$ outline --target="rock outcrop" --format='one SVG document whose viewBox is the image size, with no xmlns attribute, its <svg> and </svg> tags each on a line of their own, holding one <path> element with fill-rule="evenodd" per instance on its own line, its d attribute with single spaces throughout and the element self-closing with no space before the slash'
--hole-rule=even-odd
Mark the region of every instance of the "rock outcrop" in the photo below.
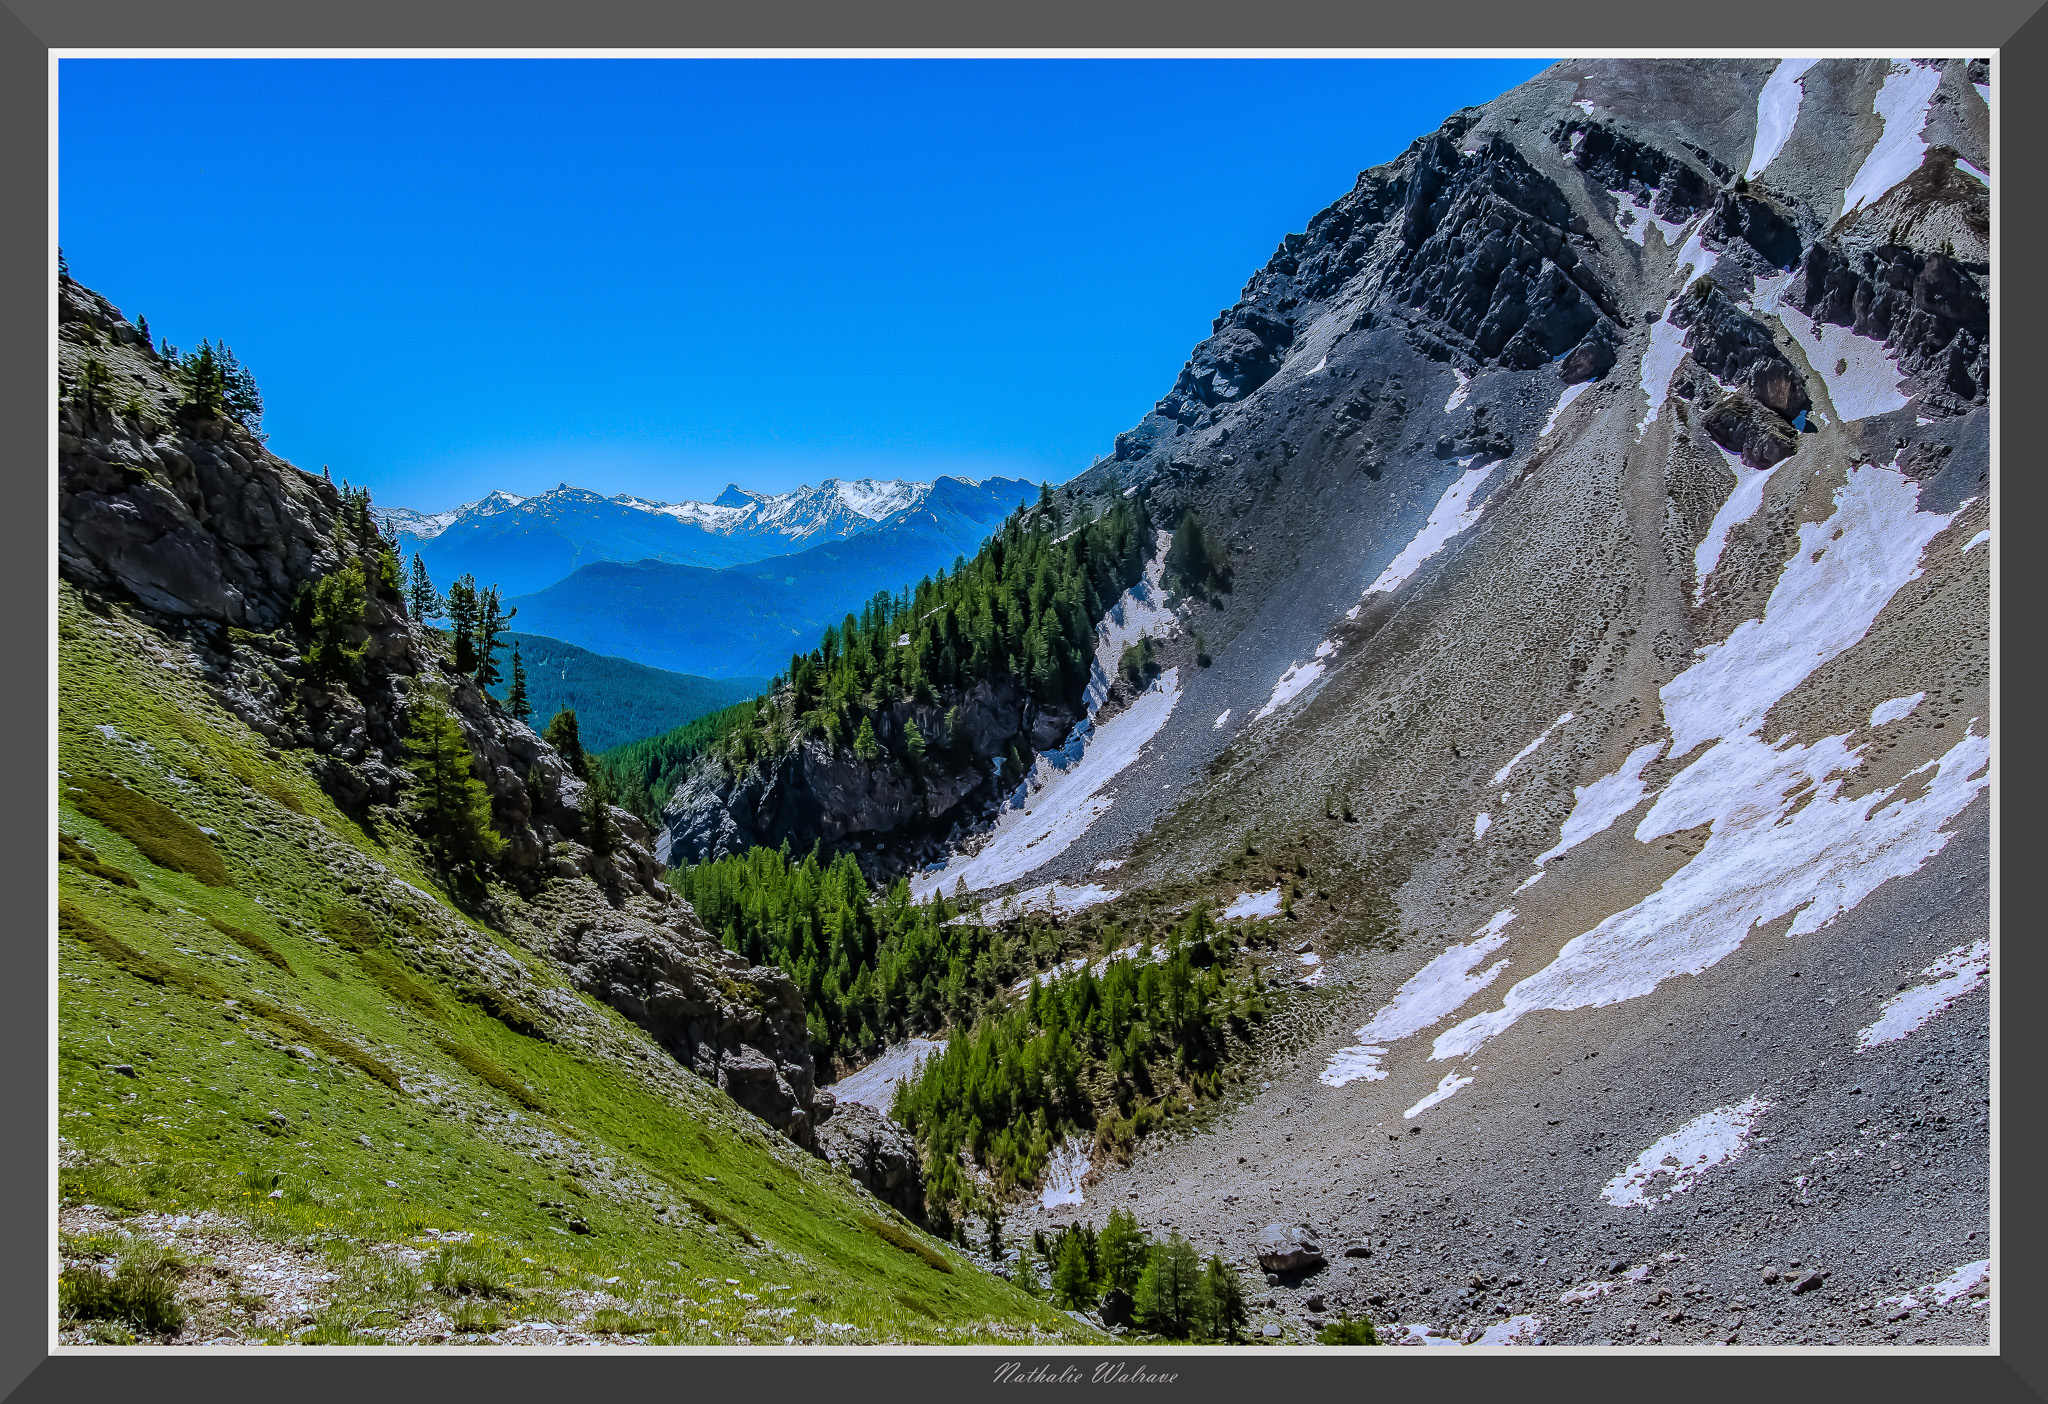
<svg viewBox="0 0 2048 1404">
<path fill-rule="evenodd" d="M 891 1205 L 915 1222 L 924 1222 L 924 1191 L 919 1158 L 913 1140 L 905 1130 L 875 1110 L 859 1103 L 844 1103 L 831 1108 L 817 1126 L 815 1148 L 824 1159 L 843 1168 L 877 1198 Z M 821 1111 L 831 1106 L 831 1094 L 819 1093 L 818 1100 Z"/>
</svg>

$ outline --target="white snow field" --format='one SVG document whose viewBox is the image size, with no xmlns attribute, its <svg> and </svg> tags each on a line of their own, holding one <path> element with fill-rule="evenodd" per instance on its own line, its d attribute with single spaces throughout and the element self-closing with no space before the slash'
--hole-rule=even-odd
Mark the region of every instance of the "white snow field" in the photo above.
<svg viewBox="0 0 2048 1404">
<path fill-rule="evenodd" d="M 1637 806 L 1649 792 L 1640 777 L 1643 769 L 1663 752 L 1667 743 L 1659 740 L 1634 749 L 1618 770 L 1595 780 L 1590 786 L 1575 786 L 1575 807 L 1561 827 L 1559 843 L 1535 859 L 1538 868 L 1606 829 Z"/>
<path fill-rule="evenodd" d="M 1560 417 L 1573 401 L 1595 382 L 1587 379 L 1566 387 L 1547 418 L 1539 434 L 1539 439 L 1548 435 L 1555 427 Z"/>
<path fill-rule="evenodd" d="M 1403 1113 L 1404 1119 L 1411 1119 L 1446 1100 L 1474 1080 L 1471 1076 L 1460 1076 L 1454 1071 L 1445 1074 L 1436 1089 L 1422 1098 Z"/>
<path fill-rule="evenodd" d="M 1923 691 L 1907 696 L 1889 700 L 1874 707 L 1870 716 L 1870 725 L 1874 729 L 1909 716 L 1928 695 Z"/>
<path fill-rule="evenodd" d="M 1071 915 L 1098 904 L 1113 900 L 1122 893 L 1095 884 L 1079 887 L 1054 882 L 1022 891 L 984 906 L 978 920 L 990 925 L 1010 921 L 1028 912 L 1040 912 L 1052 915 Z M 966 924 L 978 919 L 973 914 L 961 914 L 948 924 Z"/>
<path fill-rule="evenodd" d="M 943 1040 L 913 1038 L 891 1047 L 864 1068 L 828 1088 L 839 1102 L 854 1102 L 866 1105 L 887 1114 L 892 1104 L 896 1086 L 916 1074 L 925 1059 L 944 1048 Z"/>
<path fill-rule="evenodd" d="M 1081 1183 L 1092 1167 L 1086 1151 L 1068 1139 L 1055 1148 L 1048 1161 L 1044 1176 L 1045 1183 L 1041 1195 L 1041 1206 L 1048 1210 L 1063 1205 L 1084 1203 Z"/>
<path fill-rule="evenodd" d="M 1254 721 L 1264 719 L 1299 696 L 1323 673 L 1326 665 L 1322 660 L 1331 646 L 1326 642 L 1317 649 L 1317 657 L 1308 661 L 1291 663 L 1276 682 L 1269 700 L 1255 715 Z"/>
<path fill-rule="evenodd" d="M 1494 471 L 1495 464 L 1467 469 L 1448 487 L 1417 536 L 1392 560 L 1364 592 L 1366 596 L 1394 591 L 1415 574 L 1422 564 L 1477 521 L 1487 499 L 1483 496 L 1474 497 L 1480 487 Z M 1356 618 L 1358 607 L 1354 606 L 1347 616 Z"/>
<path fill-rule="evenodd" d="M 1902 372 L 1882 343 L 1855 333 L 1850 327 L 1816 322 L 1795 307 L 1779 304 L 1775 296 L 1781 289 L 1773 287 L 1772 308 L 1787 331 L 1799 342 L 1810 364 L 1826 384 L 1833 406 L 1845 423 L 1900 409 L 1910 401 L 1901 388 Z"/>
<path fill-rule="evenodd" d="M 1877 1020 L 1859 1032 L 1858 1047 L 1866 1050 L 1883 1043 L 1903 1039 L 1950 1007 L 1957 999 L 1983 985 L 1988 977 L 1990 957 L 1988 938 L 1980 938 L 1973 942 L 1955 947 L 1919 974 L 1922 983 L 1908 988 L 1885 1003 Z"/>
<path fill-rule="evenodd" d="M 1703 604 L 1707 581 L 1717 566 L 1730 532 L 1737 526 L 1751 519 L 1761 506 L 1766 486 L 1779 465 L 1761 469 L 1748 468 L 1740 456 L 1716 445 L 1735 477 L 1735 487 L 1716 514 L 1695 554 L 1696 575 L 1695 604 Z"/>
<path fill-rule="evenodd" d="M 1452 945 L 1406 981 L 1368 1023 L 1355 1031 L 1361 1045 L 1338 1050 L 1319 1077 L 1324 1084 L 1337 1088 L 1355 1080 L 1377 1081 L 1389 1076 L 1378 1064 L 1388 1050 L 1384 1045 L 1419 1033 L 1444 1019 L 1493 982 L 1510 963 L 1501 959 L 1482 972 L 1473 973 L 1482 960 L 1507 942 L 1502 930 L 1516 918 L 1513 908 L 1498 912 L 1465 943 Z"/>
<path fill-rule="evenodd" d="M 1754 1131 L 1756 1121 L 1772 1104 L 1753 1096 L 1739 1104 L 1715 1108 L 1656 1141 L 1604 1187 L 1602 1197 L 1615 1206 L 1651 1208 L 1689 1190 L 1703 1172 L 1740 1157 Z"/>
<path fill-rule="evenodd" d="M 940 870 L 919 875 L 912 883 L 913 895 L 920 901 L 963 881 L 970 892 L 1000 886 L 1029 874 L 1070 847 L 1113 804 L 1113 795 L 1103 793 L 1104 787 L 1132 762 L 1165 725 L 1180 697 L 1178 668 L 1169 669 L 1125 710 L 1083 739 L 1078 757 L 1067 753 L 1058 758 L 1043 754 L 1000 818 L 987 845 L 977 855 L 953 855 Z"/>
<path fill-rule="evenodd" d="M 1941 68 L 1895 60 L 1873 102 L 1873 110 L 1882 119 L 1884 131 L 1845 190 L 1842 216 L 1880 197 L 1920 168 L 1927 149 L 1920 137 L 1941 78 Z"/>
<path fill-rule="evenodd" d="M 1444 409 L 1446 413 L 1450 413 L 1463 403 L 1468 394 L 1471 378 L 1462 371 L 1453 366 L 1452 372 L 1456 380 L 1456 387 L 1447 400 Z"/>
<path fill-rule="evenodd" d="M 1977 1294 L 1979 1288 L 1985 1286 L 1990 1278 L 1990 1260 L 1984 1259 L 1960 1266 L 1948 1278 L 1923 1288 L 1937 1305 L 1946 1305 L 1960 1297 Z"/>
<path fill-rule="evenodd" d="M 1781 61 L 1761 90 L 1758 101 L 1756 133 L 1745 179 L 1753 180 L 1764 171 L 1782 150 L 1794 127 L 1803 97 L 1803 75 L 1820 60 L 1813 58 L 1788 58 Z"/>
<path fill-rule="evenodd" d="M 1968 541 L 1963 549 L 1966 553 L 1991 540 L 1991 533 L 1988 529 L 1979 532 Z"/>
<path fill-rule="evenodd" d="M 1282 898 L 1281 889 L 1277 886 L 1267 891 L 1241 894 L 1218 913 L 1221 920 L 1239 920 L 1274 917 L 1280 913 Z"/>
<path fill-rule="evenodd" d="M 1492 784 L 1497 785 L 1505 784 L 1514 770 L 1524 760 L 1531 756 L 1556 729 L 1570 722 L 1575 714 L 1569 710 L 1548 726 L 1542 732 L 1495 773 Z"/>
<path fill-rule="evenodd" d="M 1950 841 L 1945 827 L 1988 785 L 1989 742 L 1971 724 L 1948 752 L 1916 769 L 1904 782 L 1867 795 L 1844 795 L 1867 752 L 1837 735 L 1798 745 L 1790 735 L 1768 744 L 1760 733 L 1769 710 L 1824 664 L 1861 640 L 1895 592 L 1920 574 L 1923 550 L 1954 516 L 1918 511 L 1918 486 L 1894 468 L 1852 467 L 1827 521 L 1806 524 L 1760 619 L 1747 620 L 1661 689 L 1672 753 L 1683 755 L 1713 741 L 1668 783 L 1634 833 L 1645 844 L 1702 824 L 1710 827 L 1705 847 L 1655 892 L 1565 943 L 1551 963 L 1510 987 L 1500 1008 L 1470 1017 L 1434 1040 L 1433 1059 L 1464 1059 L 1532 1011 L 1599 1007 L 1647 994 L 1666 979 L 1707 969 L 1732 953 L 1755 927 L 1791 914 L 1791 937 L 1820 930 L 1889 879 L 1916 871 Z"/>
<path fill-rule="evenodd" d="M 1657 322 L 1651 326 L 1648 346 L 1643 354 L 1640 369 L 1640 384 L 1647 401 L 1647 408 L 1638 425 L 1637 434 L 1638 439 L 1659 416 L 1662 406 L 1668 398 L 1671 383 L 1685 352 L 1684 342 L 1686 330 L 1671 321 L 1671 312 L 1676 303 L 1674 299 Z"/>
</svg>

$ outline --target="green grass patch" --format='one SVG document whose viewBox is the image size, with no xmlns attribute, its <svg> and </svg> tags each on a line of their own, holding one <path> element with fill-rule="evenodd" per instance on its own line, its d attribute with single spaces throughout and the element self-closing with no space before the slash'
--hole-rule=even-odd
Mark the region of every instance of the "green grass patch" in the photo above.
<svg viewBox="0 0 2048 1404">
<path fill-rule="evenodd" d="M 59 835 L 59 862 L 72 864 L 82 871 L 88 872 L 116 885 L 130 889 L 140 888 L 137 879 L 124 870 L 103 862 L 93 849 L 68 835 Z"/>
<path fill-rule="evenodd" d="M 69 783 L 78 792 L 72 799 L 78 809 L 119 834 L 158 866 L 187 874 L 212 887 L 232 887 L 235 882 L 205 834 L 180 815 L 120 782 L 90 775 L 76 777 Z"/>
<path fill-rule="evenodd" d="M 928 1266 L 943 1273 L 952 1274 L 952 1264 L 942 1255 L 918 1239 L 912 1231 L 871 1215 L 863 1214 L 858 1217 L 858 1222 L 865 1228 L 893 1246 L 920 1259 Z"/>
<path fill-rule="evenodd" d="M 293 973 L 288 961 L 266 938 L 209 914 L 205 919 L 210 926 L 244 948 L 257 955 L 287 974 Z"/>
</svg>

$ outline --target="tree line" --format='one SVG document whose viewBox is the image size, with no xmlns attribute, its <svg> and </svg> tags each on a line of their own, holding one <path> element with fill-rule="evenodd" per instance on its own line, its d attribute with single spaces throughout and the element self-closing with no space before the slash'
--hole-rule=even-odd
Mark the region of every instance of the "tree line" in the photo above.
<svg viewBox="0 0 2048 1404">
<path fill-rule="evenodd" d="M 1035 508 L 1018 510 L 974 555 L 900 593 L 881 592 L 777 676 L 748 724 L 732 726 L 714 751 L 734 773 L 780 756 L 805 737 L 816 736 L 871 763 L 887 755 L 914 770 L 931 749 L 962 745 L 950 715 L 908 716 L 899 727 L 891 712 L 901 703 L 924 707 L 977 682 L 1007 680 L 1041 703 L 1078 707 L 1090 675 L 1098 620 L 1141 574 L 1151 528 L 1143 500 L 1123 500 L 1055 537 L 1059 521 L 1047 491 Z M 1008 759 L 1020 760 L 1012 740 Z"/>
<path fill-rule="evenodd" d="M 947 1213 L 982 1197 L 964 1163 L 981 1168 L 998 1197 L 1039 1180 L 1057 1144 L 1071 1138 L 1089 1142 L 1095 1154 L 1120 1153 L 1172 1114 L 1170 1108 L 1216 1097 L 1227 1053 L 1265 1013 L 1266 999 L 1256 970 L 1243 961 L 1234 934 L 1215 925 L 1207 903 L 1201 903 L 1165 936 L 1162 960 L 1145 941 L 1134 958 L 1109 957 L 1100 974 L 1092 966 L 1034 981 L 1023 999 L 967 1028 L 956 1024 L 946 1045 L 897 1088 L 892 1114 L 919 1141 L 929 1200 Z M 1103 931 L 1106 948 L 1121 938 L 1113 924 Z"/>
</svg>

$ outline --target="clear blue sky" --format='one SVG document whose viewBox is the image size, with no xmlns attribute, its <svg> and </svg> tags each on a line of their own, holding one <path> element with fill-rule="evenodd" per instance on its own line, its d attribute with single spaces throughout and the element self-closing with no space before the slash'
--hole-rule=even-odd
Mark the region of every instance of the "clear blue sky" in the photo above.
<svg viewBox="0 0 2048 1404">
<path fill-rule="evenodd" d="M 1283 237 L 1458 107 L 1486 101 L 1545 67 L 1540 60 L 807 61 L 65 60 L 60 69 L 60 239 L 74 274 L 181 347 L 223 337 L 259 378 L 274 451 L 372 488 L 379 504 L 436 510 L 499 488 L 530 494 L 558 483 L 672 499 L 713 496 L 728 481 L 772 491 L 834 475 L 1010 474 L 1059 482 L 1084 468 L 1163 394 L 1189 351 Z"/>
</svg>

